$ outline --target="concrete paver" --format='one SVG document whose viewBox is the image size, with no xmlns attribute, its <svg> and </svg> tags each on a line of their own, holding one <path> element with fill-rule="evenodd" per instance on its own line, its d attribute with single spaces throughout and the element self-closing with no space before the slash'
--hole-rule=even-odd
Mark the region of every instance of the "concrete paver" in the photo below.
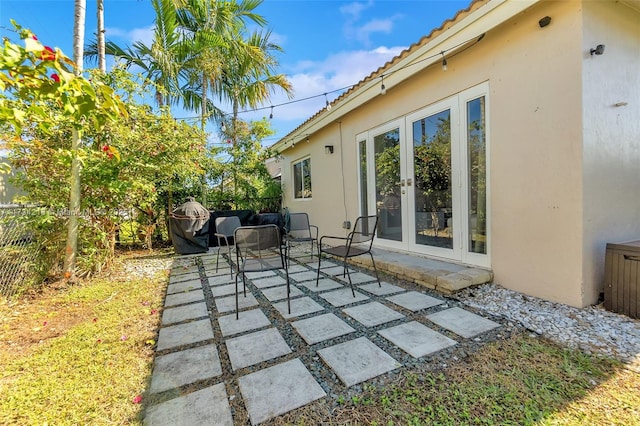
<svg viewBox="0 0 640 426">
<path fill-rule="evenodd" d="M 298 358 L 261 370 L 239 378 L 238 382 L 251 422 L 255 425 L 309 403 L 327 395 L 322 388 L 315 380 L 301 361 Z"/>
<path fill-rule="evenodd" d="M 165 307 L 175 306 L 183 304 L 204 300 L 204 294 L 202 289 L 197 289 L 195 290 L 167 295 L 165 299 Z"/>
<path fill-rule="evenodd" d="M 378 302 L 373 302 L 344 309 L 343 311 L 348 315 L 367 327 L 371 327 L 403 318 L 406 316 Z"/>
<path fill-rule="evenodd" d="M 165 308 L 162 314 L 162 324 L 165 325 L 177 323 L 185 321 L 209 316 L 205 302 L 198 303 L 169 308 Z"/>
<path fill-rule="evenodd" d="M 253 280 L 253 284 L 258 288 L 266 288 L 286 284 L 286 279 L 279 276 L 274 275 L 267 277 Z"/>
<path fill-rule="evenodd" d="M 284 355 L 291 353 L 290 348 L 276 328 L 270 328 L 265 330 L 260 331 L 228 339 L 225 341 L 233 370 L 237 370 L 246 367 Z"/>
<path fill-rule="evenodd" d="M 317 273 L 313 271 L 310 271 L 306 270 L 308 271 L 295 273 L 291 274 L 290 272 L 289 278 L 294 281 L 297 282 L 311 281 L 312 279 L 315 283 L 315 281 L 317 277 Z"/>
<path fill-rule="evenodd" d="M 235 311 L 236 307 L 235 295 L 233 295 L 214 299 L 218 313 L 224 313 L 228 312 Z M 242 291 L 241 286 L 239 286 L 238 303 L 239 309 L 241 310 L 245 308 L 256 306 L 259 304 L 253 295 L 249 291 L 245 297 Z"/>
<path fill-rule="evenodd" d="M 310 345 L 326 340 L 348 334 L 356 330 L 340 319 L 334 313 L 328 313 L 293 322 L 292 325 L 303 338 Z"/>
<path fill-rule="evenodd" d="M 218 322 L 221 332 L 224 337 L 240 333 L 261 328 L 272 324 L 271 322 L 260 309 L 252 309 L 254 310 L 243 311 L 237 320 L 235 313 L 219 317 Z"/>
<path fill-rule="evenodd" d="M 303 297 L 290 300 L 291 308 L 291 313 L 289 313 L 288 308 L 287 301 L 278 302 L 273 304 L 274 308 L 276 308 L 285 319 L 289 319 L 324 310 L 324 308 L 309 297 Z"/>
<path fill-rule="evenodd" d="M 351 283 L 355 284 L 359 284 L 368 282 L 373 281 L 377 281 L 375 277 L 364 273 L 357 272 L 355 273 L 351 273 L 350 278 L 351 276 Z M 349 277 L 345 275 L 344 278 L 341 274 L 335 276 L 335 278 L 346 283 L 349 283 Z"/>
<path fill-rule="evenodd" d="M 235 283 L 230 283 L 232 284 L 226 284 L 213 286 L 211 287 L 211 291 L 214 297 L 217 297 L 230 295 L 235 293 L 236 289 Z M 242 288 L 240 282 L 237 287 L 241 290 Z"/>
<path fill-rule="evenodd" d="M 195 280 L 190 280 L 168 285 L 167 288 L 167 294 L 173 294 L 178 293 L 185 292 L 197 289 L 201 289 L 202 287 L 200 279 Z"/>
<path fill-rule="evenodd" d="M 500 326 L 499 324 L 458 307 L 448 309 L 426 316 L 427 319 L 460 336 L 467 338 L 472 338 L 479 334 L 490 330 Z"/>
<path fill-rule="evenodd" d="M 227 273 L 222 275 L 208 276 L 207 278 L 210 286 L 215 286 L 224 284 L 233 283 L 235 284 L 235 276 L 232 277 L 228 272 Z M 239 282 L 241 281 L 240 279 Z"/>
<path fill-rule="evenodd" d="M 192 272 L 194 273 L 178 274 L 171 274 L 169 279 L 169 283 L 171 284 L 183 281 L 198 279 L 200 278 L 199 273 L 200 272 Z"/>
<path fill-rule="evenodd" d="M 300 284 L 308 289 L 313 292 L 319 292 L 332 289 L 339 288 L 343 287 L 343 284 L 340 283 L 331 279 L 323 278 L 321 277 L 318 281 L 316 286 L 316 280 L 305 282 Z"/>
<path fill-rule="evenodd" d="M 379 285 L 377 282 L 369 284 L 359 285 L 358 287 L 366 292 L 380 296 L 384 295 L 388 295 L 396 293 L 405 292 L 406 290 L 401 287 L 382 281 Z"/>
<path fill-rule="evenodd" d="M 155 357 L 154 365 L 150 388 L 150 393 L 158 393 L 195 382 L 199 380 L 203 380 L 222 375 L 222 369 L 216 345 L 210 344 Z"/>
<path fill-rule="evenodd" d="M 328 267 L 323 264 L 322 266 L 321 264 L 321 272 L 331 276 L 338 276 L 338 275 L 342 276 L 344 270 L 343 266 L 341 266 L 335 265 L 337 266 Z M 348 269 L 349 273 L 354 274 L 357 272 L 356 270 L 349 268 Z"/>
<path fill-rule="evenodd" d="M 144 424 L 150 426 L 201 426 L 210 425 L 233 426 L 233 420 L 224 384 L 220 383 L 147 408 Z"/>
<path fill-rule="evenodd" d="M 338 376 L 343 383 L 348 386 L 354 385 L 393 370 L 402 365 L 364 336 L 350 341 L 319 350 L 318 353 L 321 357 Z"/>
<path fill-rule="evenodd" d="M 388 297 L 385 299 L 414 312 L 432 307 L 444 303 L 442 300 L 435 298 L 419 292 L 411 291 Z"/>
<path fill-rule="evenodd" d="M 159 351 L 175 347 L 199 342 L 211 339 L 215 336 L 209 319 L 204 319 L 161 328 L 159 334 L 157 345 L 157 350 Z"/>
<path fill-rule="evenodd" d="M 360 302 L 369 299 L 369 297 L 357 291 L 352 292 L 351 287 L 347 286 L 340 289 L 320 294 L 319 296 L 327 301 L 331 304 L 336 307 L 344 306 L 350 304 Z"/>
<path fill-rule="evenodd" d="M 378 333 L 408 353 L 415 358 L 419 358 L 428 355 L 456 344 L 457 342 L 439 333 L 416 321 L 412 321 L 382 330 L 381 329 Z"/>
<path fill-rule="evenodd" d="M 287 285 L 282 286 L 274 287 L 262 290 L 262 294 L 270 301 L 276 301 L 288 298 L 287 297 Z M 296 286 L 290 284 L 290 293 L 289 297 L 292 298 L 304 295 Z"/>
</svg>

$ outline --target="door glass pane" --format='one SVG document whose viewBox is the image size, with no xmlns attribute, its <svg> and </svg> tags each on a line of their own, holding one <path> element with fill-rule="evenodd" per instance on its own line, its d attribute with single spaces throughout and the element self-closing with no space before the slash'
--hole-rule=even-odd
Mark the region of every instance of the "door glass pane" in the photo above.
<svg viewBox="0 0 640 426">
<path fill-rule="evenodd" d="M 486 239 L 486 152 L 485 127 L 485 98 L 481 97 L 467 103 L 468 164 L 469 188 L 468 200 L 469 204 L 468 228 L 469 242 L 468 246 L 470 252 L 487 254 Z"/>
<path fill-rule="evenodd" d="M 446 110 L 414 122 L 412 126 L 413 140 L 414 173 L 415 197 L 415 238 L 416 244 L 453 249 L 453 221 L 451 171 L 451 151 L 450 110 Z"/>
<path fill-rule="evenodd" d="M 366 150 L 366 140 L 358 142 L 359 150 L 359 164 L 360 186 L 360 211 L 362 216 L 368 216 L 368 187 L 367 183 Z"/>
<path fill-rule="evenodd" d="M 377 213 L 379 217 L 378 238 L 402 241 L 402 222 L 400 188 L 400 155 L 399 128 L 384 133 L 374 137 L 375 173 L 376 199 Z"/>
</svg>

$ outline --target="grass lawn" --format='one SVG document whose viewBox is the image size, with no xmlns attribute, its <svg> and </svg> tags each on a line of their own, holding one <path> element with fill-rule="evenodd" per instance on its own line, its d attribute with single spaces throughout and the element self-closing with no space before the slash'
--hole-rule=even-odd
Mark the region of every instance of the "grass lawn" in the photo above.
<svg viewBox="0 0 640 426">
<path fill-rule="evenodd" d="M 151 278 L 128 278 L 126 273 L 114 271 L 110 276 L 95 278 L 74 286 L 51 288 L 13 305 L 0 303 L 0 423 L 14 425 L 113 425 L 141 424 L 153 359 L 153 352 L 167 280 L 166 270 Z M 434 424 L 451 425 L 470 424 L 503 425 L 507 424 L 576 425 L 640 425 L 640 374 L 625 369 L 615 361 L 561 348 L 545 340 L 525 334 L 487 345 L 480 351 L 439 371 L 407 370 L 379 389 L 364 385 L 361 393 L 320 400 L 273 420 L 270 424 L 366 424 L 403 425 Z"/>
</svg>

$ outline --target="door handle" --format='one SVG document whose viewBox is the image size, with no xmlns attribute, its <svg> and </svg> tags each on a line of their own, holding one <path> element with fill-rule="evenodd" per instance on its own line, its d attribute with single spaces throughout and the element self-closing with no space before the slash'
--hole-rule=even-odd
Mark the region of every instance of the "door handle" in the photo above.
<svg viewBox="0 0 640 426">
<path fill-rule="evenodd" d="M 404 187 L 405 185 L 405 181 L 403 178 L 400 183 L 400 186 Z"/>
<path fill-rule="evenodd" d="M 409 178 L 407 180 L 407 186 L 411 186 L 412 184 L 412 180 L 413 179 Z"/>
</svg>

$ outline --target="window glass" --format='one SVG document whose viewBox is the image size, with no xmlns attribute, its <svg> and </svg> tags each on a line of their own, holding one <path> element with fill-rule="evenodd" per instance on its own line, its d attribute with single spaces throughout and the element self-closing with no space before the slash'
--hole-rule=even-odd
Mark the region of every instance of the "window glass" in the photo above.
<svg viewBox="0 0 640 426">
<path fill-rule="evenodd" d="M 299 199 L 311 198 L 312 194 L 311 169 L 311 161 L 309 157 L 293 164 L 293 174 L 294 198 Z"/>
</svg>

